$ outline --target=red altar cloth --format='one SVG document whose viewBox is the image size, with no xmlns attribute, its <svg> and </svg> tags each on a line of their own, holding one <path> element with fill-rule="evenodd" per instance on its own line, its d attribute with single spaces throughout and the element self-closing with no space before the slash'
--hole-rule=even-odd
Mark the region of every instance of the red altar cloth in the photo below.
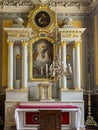
<svg viewBox="0 0 98 130">
<path fill-rule="evenodd" d="M 46 105 L 45 104 L 43 105 L 38 104 L 40 105 L 35 105 L 31 104 L 33 105 L 21 105 L 17 106 L 17 108 L 22 109 L 74 109 L 79 107 L 71 105 L 66 105 L 62 104 L 64 105 L 60 104 L 61 105 L 57 104 L 59 105 L 52 105 L 54 104 L 50 105 L 52 104 L 48 105 L 50 104 Z"/>
<path fill-rule="evenodd" d="M 39 112 L 25 112 L 25 124 L 28 125 L 39 124 L 40 119 L 39 114 Z M 63 125 L 69 124 L 69 112 L 63 112 L 61 113 L 62 125 L 65 124 Z"/>
</svg>

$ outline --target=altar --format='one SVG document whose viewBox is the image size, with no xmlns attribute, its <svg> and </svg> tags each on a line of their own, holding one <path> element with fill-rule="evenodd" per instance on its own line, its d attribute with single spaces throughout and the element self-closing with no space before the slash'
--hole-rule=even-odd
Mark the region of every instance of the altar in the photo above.
<svg viewBox="0 0 98 130">
<path fill-rule="evenodd" d="M 8 45 L 8 85 L 6 90 L 5 113 L 5 126 L 4 130 L 9 130 L 13 125 L 17 127 L 17 130 L 32 130 L 30 129 L 37 130 L 43 130 L 47 127 L 52 130 L 63 130 L 67 128 L 70 129 L 75 129 L 79 130 L 80 127 L 85 129 L 84 122 L 84 105 L 82 83 L 81 84 L 82 74 L 81 65 L 80 61 L 82 62 L 81 54 L 82 38 L 81 36 L 85 29 L 86 28 L 81 28 L 75 27 L 70 23 L 70 19 L 66 18 L 62 21 L 67 21 L 65 25 L 61 27 L 57 25 L 58 29 L 54 26 L 58 24 L 55 20 L 56 16 L 55 12 L 47 5 L 37 5 L 37 7 L 31 10 L 28 17 L 27 26 L 23 27 L 21 22 L 17 24 L 16 22 L 12 24 L 12 27 L 4 28 L 4 33 L 7 34 L 6 40 Z M 49 18 L 46 25 L 39 23 L 38 19 L 43 12 Z M 48 121 L 49 120 L 50 126 L 45 126 Z M 47 119 L 43 119 L 46 113 Z M 53 116 L 53 124 L 50 120 Z M 18 17 L 15 19 L 18 20 L 22 18 Z"/>
<path fill-rule="evenodd" d="M 36 130 L 40 130 L 42 120 L 41 115 L 40 113 L 45 112 L 45 115 L 43 116 L 45 121 L 44 122 L 48 119 L 48 123 L 47 123 L 45 124 L 43 125 L 45 126 L 41 128 L 45 129 L 44 128 L 48 130 L 48 129 L 51 126 L 51 128 L 51 129 L 56 130 L 63 130 L 67 128 L 68 129 L 74 129 L 79 130 L 80 126 L 81 116 L 81 112 L 79 107 L 72 105 L 65 105 L 65 103 L 56 102 L 54 103 L 43 103 L 38 102 L 40 103 L 23 103 L 18 106 L 17 107 L 15 111 L 15 116 L 16 126 L 17 130 L 25 130 L 23 129 L 32 130 L 30 129 Z M 49 126 L 49 121 L 50 122 L 52 122 L 52 120 L 53 120 L 55 127 L 55 129 L 51 123 Z M 56 113 L 55 117 L 54 114 L 54 113 Z M 48 124 L 48 126 L 47 128 L 47 124 Z M 53 118 L 54 117 L 56 118 Z"/>
</svg>

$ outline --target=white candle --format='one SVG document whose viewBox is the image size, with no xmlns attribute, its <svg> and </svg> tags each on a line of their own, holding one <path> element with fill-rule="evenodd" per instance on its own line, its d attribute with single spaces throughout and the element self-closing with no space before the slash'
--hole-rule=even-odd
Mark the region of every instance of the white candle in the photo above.
<svg viewBox="0 0 98 130">
<path fill-rule="evenodd" d="M 43 76 L 43 66 L 41 66 L 41 76 Z"/>
<path fill-rule="evenodd" d="M 48 78 L 48 64 L 46 64 L 46 75 Z"/>
</svg>

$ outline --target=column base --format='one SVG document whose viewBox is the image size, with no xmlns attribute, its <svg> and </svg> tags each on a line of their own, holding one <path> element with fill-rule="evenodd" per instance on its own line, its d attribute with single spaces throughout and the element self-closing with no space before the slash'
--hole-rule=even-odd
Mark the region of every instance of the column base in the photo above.
<svg viewBox="0 0 98 130">
<path fill-rule="evenodd" d="M 7 91 L 12 90 L 13 90 L 13 87 L 9 87 L 5 90 L 9 90 Z"/>
<path fill-rule="evenodd" d="M 21 88 L 20 91 L 28 91 L 28 89 L 26 88 Z"/>
<path fill-rule="evenodd" d="M 61 91 L 65 91 L 69 90 L 67 87 L 65 88 L 60 88 Z"/>
<path fill-rule="evenodd" d="M 84 89 L 78 87 L 74 87 L 74 90 L 80 90 L 80 91 Z"/>
</svg>

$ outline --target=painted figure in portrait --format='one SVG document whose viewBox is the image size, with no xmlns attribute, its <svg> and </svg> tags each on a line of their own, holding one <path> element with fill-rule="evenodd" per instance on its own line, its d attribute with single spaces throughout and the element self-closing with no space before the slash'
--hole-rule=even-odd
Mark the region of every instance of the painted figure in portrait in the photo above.
<svg viewBox="0 0 98 130">
<path fill-rule="evenodd" d="M 36 78 L 44 78 L 48 77 L 48 73 L 49 67 L 53 60 L 53 45 L 52 43 L 45 39 L 40 39 L 42 40 L 39 40 L 33 44 L 33 77 Z"/>
<path fill-rule="evenodd" d="M 50 17 L 48 13 L 44 11 L 40 11 L 35 17 L 35 21 L 38 26 L 41 27 L 47 27 L 49 25 L 50 21 Z"/>
</svg>

